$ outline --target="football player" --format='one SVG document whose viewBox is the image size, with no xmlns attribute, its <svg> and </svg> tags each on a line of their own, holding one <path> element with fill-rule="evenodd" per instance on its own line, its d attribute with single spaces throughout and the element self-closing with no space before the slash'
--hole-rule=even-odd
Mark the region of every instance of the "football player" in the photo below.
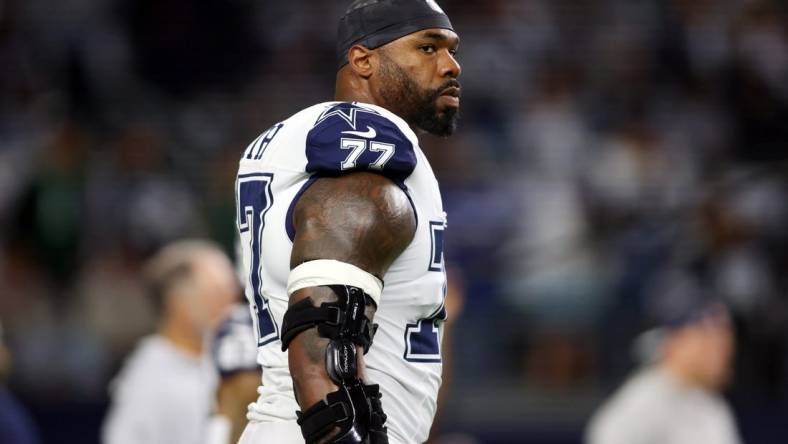
<svg viewBox="0 0 788 444">
<path fill-rule="evenodd" d="M 335 101 L 315 104 L 270 127 L 247 147 L 240 162 L 236 186 L 238 224 L 247 276 L 246 295 L 252 308 L 263 380 L 258 401 L 250 407 L 249 420 L 240 443 L 418 443 L 426 441 L 436 409 L 436 400 L 441 381 L 441 341 L 446 283 L 442 247 L 446 219 L 436 178 L 419 144 L 417 132 L 448 136 L 455 130 L 460 101 L 460 66 L 455 58 L 460 40 L 447 16 L 433 0 L 362 0 L 354 2 L 339 21 Z"/>
</svg>

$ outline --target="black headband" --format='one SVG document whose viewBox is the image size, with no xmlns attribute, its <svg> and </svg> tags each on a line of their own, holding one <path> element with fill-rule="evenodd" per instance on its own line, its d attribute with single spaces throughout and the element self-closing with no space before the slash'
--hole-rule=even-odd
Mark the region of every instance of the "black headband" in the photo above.
<svg viewBox="0 0 788 444">
<path fill-rule="evenodd" d="M 355 2 L 340 20 L 338 28 L 337 59 L 339 68 L 348 63 L 347 56 L 349 49 L 354 45 L 359 44 L 371 49 L 375 49 L 399 38 L 418 31 L 431 28 L 439 28 L 453 30 L 450 20 L 434 0 L 362 0 Z"/>
</svg>

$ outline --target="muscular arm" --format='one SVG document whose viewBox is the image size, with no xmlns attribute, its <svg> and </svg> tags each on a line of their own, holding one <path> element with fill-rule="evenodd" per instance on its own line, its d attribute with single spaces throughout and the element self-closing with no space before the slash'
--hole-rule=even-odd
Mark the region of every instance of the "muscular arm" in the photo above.
<svg viewBox="0 0 788 444">
<path fill-rule="evenodd" d="M 387 178 L 374 173 L 358 172 L 335 178 L 320 178 L 303 194 L 296 205 L 293 220 L 296 231 L 290 264 L 291 269 L 304 262 L 317 259 L 332 259 L 352 264 L 382 279 L 391 264 L 402 252 L 414 237 L 416 225 L 415 216 L 405 193 Z M 297 400 L 302 410 L 307 409 L 338 388 L 328 376 L 325 363 L 325 351 L 329 340 L 318 336 L 316 329 L 312 328 L 301 333 L 289 345 L 289 364 Z M 311 298 L 313 305 L 318 306 L 324 302 L 336 301 L 336 295 L 328 287 L 311 287 L 296 291 L 290 297 L 289 304 L 292 305 L 306 298 Z M 357 354 L 360 377 L 364 379 L 363 355 L 360 346 Z M 368 307 L 367 316 L 372 320 L 374 313 L 374 307 Z"/>
</svg>

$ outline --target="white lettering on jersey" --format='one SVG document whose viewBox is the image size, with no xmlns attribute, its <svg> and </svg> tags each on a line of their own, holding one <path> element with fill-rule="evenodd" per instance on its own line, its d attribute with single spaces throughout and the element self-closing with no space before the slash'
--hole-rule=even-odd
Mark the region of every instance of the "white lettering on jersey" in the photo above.
<svg viewBox="0 0 788 444">
<path fill-rule="evenodd" d="M 341 141 L 341 149 L 346 150 L 352 150 L 345 160 L 341 164 L 341 170 L 355 169 L 358 159 L 368 147 L 367 141 L 359 139 L 351 139 L 343 138 Z M 380 156 L 373 162 L 369 166 L 370 169 L 381 170 L 385 167 L 386 163 L 394 156 L 396 149 L 395 145 L 386 143 L 373 141 L 369 145 L 369 151 L 374 152 L 381 152 Z"/>
<path fill-rule="evenodd" d="M 356 161 L 366 149 L 367 144 L 366 141 L 357 139 L 343 139 L 341 141 L 341 149 L 346 150 L 352 150 L 346 159 L 341 164 L 342 170 L 352 169 L 356 167 Z"/>
</svg>

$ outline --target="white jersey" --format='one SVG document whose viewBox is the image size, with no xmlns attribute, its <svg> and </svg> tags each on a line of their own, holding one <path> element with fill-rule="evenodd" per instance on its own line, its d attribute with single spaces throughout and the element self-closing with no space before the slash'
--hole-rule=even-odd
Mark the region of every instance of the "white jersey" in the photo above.
<svg viewBox="0 0 788 444">
<path fill-rule="evenodd" d="M 160 444 L 180 443 L 185 444 L 202 444 L 213 407 L 218 375 L 207 354 L 201 358 L 187 355 L 162 336 L 152 335 L 142 340 L 133 353 L 126 361 L 122 370 L 112 383 L 111 394 L 112 401 L 102 430 L 102 442 L 106 444 L 135 444 L 139 443 Z"/>
<path fill-rule="evenodd" d="M 426 441 L 436 409 L 436 399 L 441 380 L 441 354 L 442 322 L 447 317 L 443 305 L 446 281 L 443 264 L 442 242 L 446 219 L 436 178 L 418 143 L 417 137 L 404 120 L 384 108 L 355 102 L 328 102 L 312 106 L 271 127 L 250 144 L 241 158 L 236 187 L 238 221 L 244 264 L 249 274 L 244 292 L 251 305 L 258 338 L 258 361 L 263 368 L 263 381 L 258 402 L 250 407 L 249 419 L 253 421 L 294 421 L 299 407 L 295 401 L 286 352 L 281 351 L 280 330 L 288 302 L 286 289 L 294 231 L 292 215 L 295 202 L 316 178 L 358 171 L 377 172 L 390 178 L 407 193 L 417 217 L 417 231 L 411 243 L 392 265 L 384 277 L 384 290 L 373 321 L 379 325 L 372 347 L 364 357 L 369 383 L 381 384 L 383 408 L 388 417 L 389 439 L 394 443 L 413 443 Z"/>
</svg>

